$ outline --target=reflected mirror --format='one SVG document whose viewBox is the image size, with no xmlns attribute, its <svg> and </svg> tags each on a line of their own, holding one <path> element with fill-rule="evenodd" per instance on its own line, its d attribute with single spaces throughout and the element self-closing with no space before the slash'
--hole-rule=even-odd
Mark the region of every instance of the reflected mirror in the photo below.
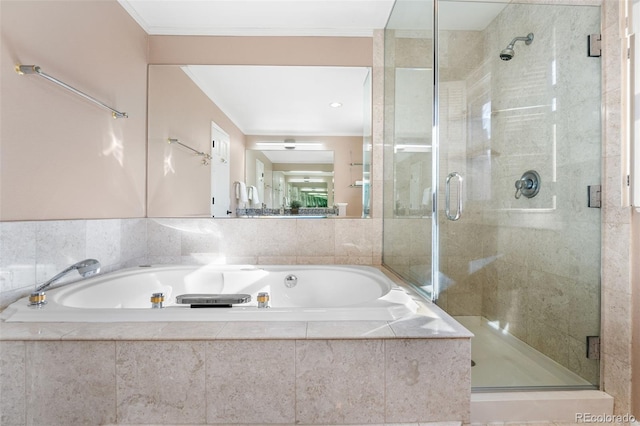
<svg viewBox="0 0 640 426">
<path fill-rule="evenodd" d="M 326 208 L 334 205 L 334 152 L 325 150 L 299 150 L 277 149 L 278 142 L 258 142 L 258 145 L 263 145 L 265 149 L 247 150 L 246 157 L 246 181 L 255 186 L 256 197 L 260 201 L 248 200 L 252 207 L 263 206 L 270 209 L 283 209 L 289 207 L 292 201 L 298 201 L 303 208 Z M 293 139 L 287 139 L 286 143 L 290 145 L 295 143 Z"/>
<path fill-rule="evenodd" d="M 367 217 L 368 207 L 368 165 L 362 160 L 370 158 L 371 96 L 370 69 L 366 67 L 316 67 L 312 66 L 150 65 L 149 69 L 148 168 L 148 217 L 235 217 L 239 208 L 285 208 L 294 200 L 299 201 L 306 207 L 330 207 L 346 204 L 346 216 Z M 250 199 L 241 196 L 235 188 L 241 183 L 250 190 Z M 170 139 L 181 143 L 167 143 Z"/>
</svg>

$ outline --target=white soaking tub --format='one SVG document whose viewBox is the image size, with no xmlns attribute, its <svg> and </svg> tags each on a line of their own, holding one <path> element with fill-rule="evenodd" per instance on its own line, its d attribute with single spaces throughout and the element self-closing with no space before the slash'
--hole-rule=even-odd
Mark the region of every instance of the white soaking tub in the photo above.
<svg viewBox="0 0 640 426">
<path fill-rule="evenodd" d="M 260 321 L 395 320 L 417 312 L 418 304 L 403 290 L 376 268 L 363 266 L 303 265 L 252 266 L 248 265 L 202 266 L 142 266 L 102 275 L 47 290 L 47 304 L 39 308 L 29 307 L 28 298 L 18 300 L 3 311 L 0 317 L 7 322 L 94 322 L 201 321 Z M 230 307 L 209 307 L 196 309 L 187 304 L 176 304 L 177 295 L 198 294 L 206 298 L 212 295 L 249 295 L 251 300 L 246 303 L 234 304 Z M 165 298 L 162 309 L 152 309 L 151 297 L 155 293 L 163 293 Z M 258 308 L 258 295 L 261 291 L 269 294 L 269 308 Z"/>
</svg>

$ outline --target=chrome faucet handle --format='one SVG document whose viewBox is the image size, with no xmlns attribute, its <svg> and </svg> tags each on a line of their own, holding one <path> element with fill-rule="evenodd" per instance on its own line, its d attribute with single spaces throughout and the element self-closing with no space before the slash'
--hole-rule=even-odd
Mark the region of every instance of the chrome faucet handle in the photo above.
<svg viewBox="0 0 640 426">
<path fill-rule="evenodd" d="M 518 199 L 521 197 L 522 193 L 523 190 L 527 190 L 532 188 L 534 184 L 532 180 L 523 178 L 516 181 L 515 184 L 516 189 L 515 198 Z"/>
<path fill-rule="evenodd" d="M 516 190 L 515 193 L 515 198 L 518 199 L 523 195 L 528 198 L 534 197 L 538 194 L 540 187 L 540 177 L 538 173 L 534 170 L 530 170 L 525 172 L 520 179 L 516 180 L 515 185 Z"/>
</svg>

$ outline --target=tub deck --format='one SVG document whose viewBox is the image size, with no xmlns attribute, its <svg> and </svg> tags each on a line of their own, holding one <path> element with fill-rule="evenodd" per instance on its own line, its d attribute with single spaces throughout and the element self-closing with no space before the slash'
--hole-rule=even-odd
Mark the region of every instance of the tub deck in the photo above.
<svg viewBox="0 0 640 426">
<path fill-rule="evenodd" d="M 276 321 L 57 323 L 0 323 L 0 383 L 2 387 L 0 405 L 3 421 L 14 424 L 291 424 L 370 424 L 452 421 L 470 423 L 470 339 L 472 334 L 436 306 L 420 300 L 420 309 L 407 317 L 387 321 Z M 390 272 L 386 275 L 399 282 Z"/>
</svg>

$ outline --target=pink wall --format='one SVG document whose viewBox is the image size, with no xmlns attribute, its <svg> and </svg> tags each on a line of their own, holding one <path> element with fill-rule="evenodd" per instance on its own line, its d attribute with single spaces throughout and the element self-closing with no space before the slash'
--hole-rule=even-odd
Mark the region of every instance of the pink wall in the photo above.
<svg viewBox="0 0 640 426">
<path fill-rule="evenodd" d="M 167 143 L 167 138 L 175 138 L 201 152 L 210 152 L 211 120 L 221 127 L 230 137 L 232 147 L 239 147 L 243 150 L 232 152 L 230 183 L 244 179 L 243 169 L 233 166 L 237 164 L 244 164 L 244 135 L 235 125 L 197 86 L 178 66 L 167 66 L 157 65 L 149 67 L 148 174 L 148 217 L 166 217 L 211 216 L 211 165 L 203 166 L 199 158 L 185 148 Z"/>
<path fill-rule="evenodd" d="M 150 64 L 220 64 L 243 65 L 297 65 L 372 66 L 373 50 L 373 39 L 368 37 L 216 37 L 194 36 L 150 36 Z"/>
<path fill-rule="evenodd" d="M 1 121 L 0 220 L 18 220 L 145 217 L 146 111 L 146 74 L 148 37 L 116 1 L 0 1 L 2 36 L 0 59 Z M 21 76 L 12 70 L 17 63 L 39 65 L 43 71 L 97 98 L 114 108 L 128 113 L 130 118 L 114 120 L 109 112 L 35 75 Z"/>
</svg>

